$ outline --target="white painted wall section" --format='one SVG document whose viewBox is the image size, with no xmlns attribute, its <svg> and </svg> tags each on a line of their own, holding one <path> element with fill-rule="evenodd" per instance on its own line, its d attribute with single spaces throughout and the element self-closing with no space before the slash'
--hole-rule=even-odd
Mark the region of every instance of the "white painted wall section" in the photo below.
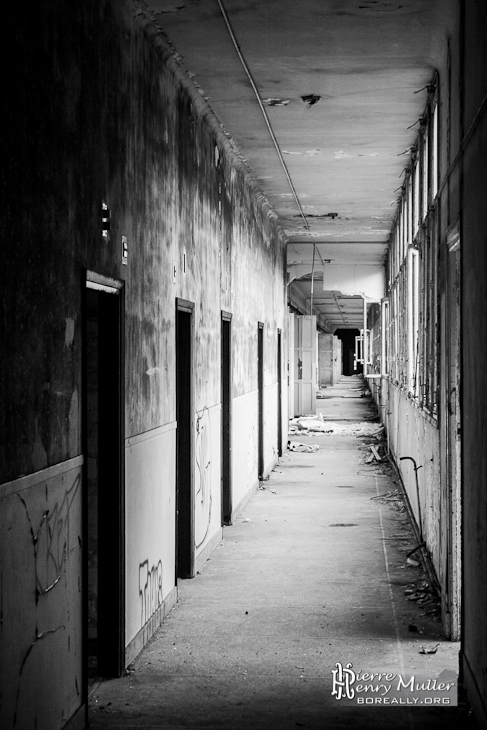
<svg viewBox="0 0 487 730">
<path fill-rule="evenodd" d="M 127 522 L 126 541 L 126 645 L 130 642 L 162 604 L 166 597 L 174 587 L 175 577 L 175 482 L 176 424 L 172 423 L 126 440 L 126 511 L 130 518 Z"/>
<path fill-rule="evenodd" d="M 338 265 L 330 264 L 324 267 L 323 274 L 323 291 L 338 291 L 345 295 L 359 295 L 374 301 L 380 301 L 385 295 L 385 271 L 383 266 L 365 265 Z"/>
</svg>

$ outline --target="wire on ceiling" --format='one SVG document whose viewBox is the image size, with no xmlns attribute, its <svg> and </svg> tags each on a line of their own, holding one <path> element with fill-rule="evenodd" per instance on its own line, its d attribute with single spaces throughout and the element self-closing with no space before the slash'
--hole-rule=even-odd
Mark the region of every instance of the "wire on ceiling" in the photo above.
<svg viewBox="0 0 487 730">
<path fill-rule="evenodd" d="M 228 16 L 221 0 L 217 0 L 221 13 L 232 41 L 240 61 L 248 78 L 257 100 L 269 132 L 290 187 L 304 223 L 305 228 L 309 230 L 309 226 L 287 167 L 282 155 L 280 148 L 272 128 L 266 111 L 253 78 L 241 51 L 234 33 L 230 24 Z"/>
</svg>

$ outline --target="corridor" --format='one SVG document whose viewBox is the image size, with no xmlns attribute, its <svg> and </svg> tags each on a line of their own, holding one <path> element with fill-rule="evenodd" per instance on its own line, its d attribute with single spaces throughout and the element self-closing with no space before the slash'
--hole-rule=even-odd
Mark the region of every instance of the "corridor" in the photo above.
<svg viewBox="0 0 487 730">
<path fill-rule="evenodd" d="M 3 259 L 0 328 L 0 727 L 4 730 L 84 730 L 94 728 L 366 728 L 456 727 L 471 715 L 487 729 L 487 407 L 487 310 L 485 303 L 487 260 L 487 11 L 479 0 L 88 0 L 73 4 L 40 0 L 30 12 L 15 2 L 6 7 L 1 227 Z M 413 691 L 441 693 L 397 708 L 392 700 L 408 699 Z M 447 705 L 457 673 L 461 679 L 460 706 Z"/>
<path fill-rule="evenodd" d="M 293 728 L 454 728 L 469 720 L 466 708 L 362 707 L 332 696 L 332 671 L 338 662 L 364 672 L 390 672 L 395 675 L 438 677 L 445 669 L 457 673 L 459 644 L 443 639 L 437 603 L 427 589 L 427 578 L 416 560 L 418 552 L 407 562 L 407 554 L 416 544 L 395 475 L 389 462 L 375 460 L 370 445 L 384 455 L 385 443 L 372 434 L 380 429 L 364 380 L 356 375 L 320 391 L 317 411 L 329 433 L 297 432 L 289 436 L 297 449 L 300 443 L 312 451 L 287 451 L 232 526 L 225 528 L 221 542 L 193 580 L 179 580 L 179 601 L 123 678 L 94 684 L 90 698 L 90 728 L 186 728 L 238 730 L 285 730 Z"/>
</svg>

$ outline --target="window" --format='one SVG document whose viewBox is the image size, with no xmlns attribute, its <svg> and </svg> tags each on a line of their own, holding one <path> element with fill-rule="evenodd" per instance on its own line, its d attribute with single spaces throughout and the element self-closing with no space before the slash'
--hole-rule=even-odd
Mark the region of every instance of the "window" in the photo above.
<svg viewBox="0 0 487 730">
<path fill-rule="evenodd" d="M 418 251 L 410 246 L 408 253 L 408 266 L 407 270 L 408 288 L 408 300 L 407 304 L 408 312 L 408 325 L 407 329 L 408 339 L 408 391 L 413 397 L 417 397 L 418 365 L 418 343 L 419 325 L 418 321 L 419 309 L 419 294 Z"/>
<path fill-rule="evenodd" d="M 419 228 L 420 218 L 420 168 L 419 159 L 416 154 L 414 165 L 414 216 L 413 235 L 413 239 L 417 236 Z"/>
<path fill-rule="evenodd" d="M 437 198 L 439 187 L 439 116 L 438 97 L 434 88 L 430 88 L 429 98 L 416 144 L 412 153 L 390 240 L 389 260 L 389 287 L 387 303 L 382 309 L 382 329 L 384 336 L 382 351 L 384 370 L 395 384 L 409 394 L 412 399 L 434 419 L 437 415 L 438 354 L 438 315 L 437 292 L 438 241 Z"/>
<path fill-rule="evenodd" d="M 432 144 L 432 173 L 431 188 L 432 200 L 436 197 L 438 190 L 438 141 L 439 143 L 438 135 L 439 131 L 438 108 L 437 100 L 435 99 L 433 114 Z"/>
<path fill-rule="evenodd" d="M 426 123 L 422 136 L 422 168 L 421 172 L 422 182 L 422 219 L 424 220 L 428 212 L 429 204 L 429 127 Z"/>
</svg>

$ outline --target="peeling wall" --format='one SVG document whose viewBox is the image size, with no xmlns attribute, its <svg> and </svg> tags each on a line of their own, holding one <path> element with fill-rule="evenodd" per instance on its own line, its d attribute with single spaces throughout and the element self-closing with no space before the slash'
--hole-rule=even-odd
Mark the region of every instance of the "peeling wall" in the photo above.
<svg viewBox="0 0 487 730">
<path fill-rule="evenodd" d="M 401 475 L 418 528 L 420 527 L 436 572 L 440 580 L 444 577 L 440 556 L 441 531 L 440 520 L 441 503 L 440 476 L 440 439 L 438 426 L 430 419 L 399 389 L 383 378 L 382 383 L 383 391 L 380 404 L 387 430 L 388 445 Z M 417 484 L 414 466 L 411 457 L 416 465 L 418 481 Z"/>
</svg>

